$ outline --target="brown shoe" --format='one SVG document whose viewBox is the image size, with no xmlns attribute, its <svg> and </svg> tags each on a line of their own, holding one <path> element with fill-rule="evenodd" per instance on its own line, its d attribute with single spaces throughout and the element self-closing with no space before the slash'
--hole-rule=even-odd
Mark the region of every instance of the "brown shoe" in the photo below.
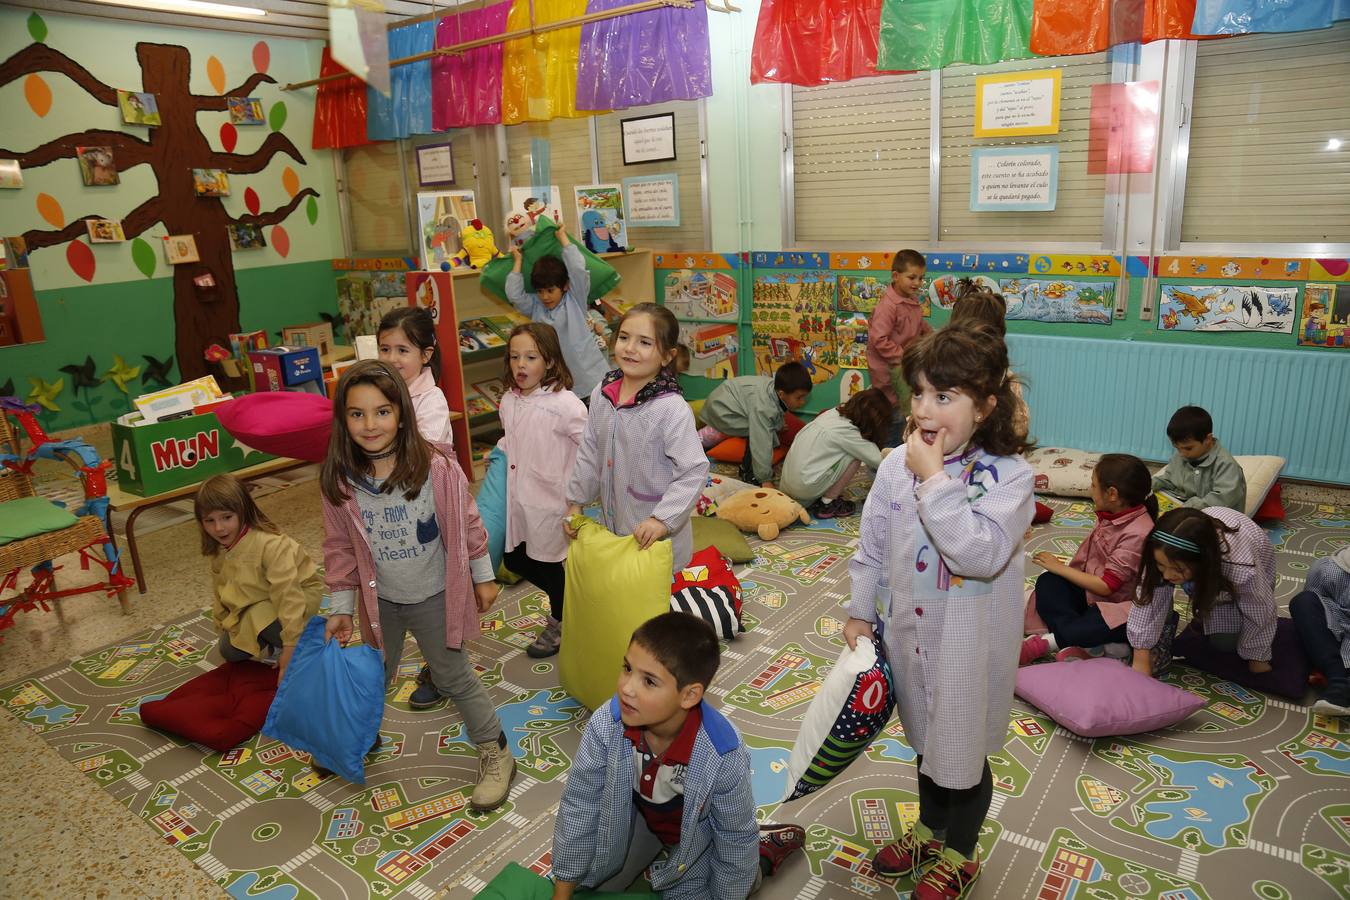
<svg viewBox="0 0 1350 900">
<path fill-rule="evenodd" d="M 516 769 L 516 765 L 503 733 L 496 740 L 476 745 L 480 756 L 479 776 L 470 800 L 471 807 L 478 811 L 490 811 L 496 809 L 506 801 Z"/>
</svg>

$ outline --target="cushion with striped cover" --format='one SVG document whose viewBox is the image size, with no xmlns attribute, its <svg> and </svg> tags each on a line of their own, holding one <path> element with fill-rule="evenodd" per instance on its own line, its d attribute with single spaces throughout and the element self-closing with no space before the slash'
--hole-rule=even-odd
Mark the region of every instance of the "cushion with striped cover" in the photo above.
<svg viewBox="0 0 1350 900">
<path fill-rule="evenodd" d="M 715 546 L 709 546 L 693 554 L 689 564 L 676 575 L 672 588 L 671 610 L 698 616 L 710 624 L 723 640 L 732 640 L 743 628 L 739 619 L 742 604 L 740 584 L 727 560 Z"/>
</svg>

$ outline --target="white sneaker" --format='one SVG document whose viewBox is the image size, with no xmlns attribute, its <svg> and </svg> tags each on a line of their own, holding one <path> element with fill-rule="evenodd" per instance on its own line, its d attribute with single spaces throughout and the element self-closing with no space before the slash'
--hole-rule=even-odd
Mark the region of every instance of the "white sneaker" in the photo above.
<svg viewBox="0 0 1350 900">
<path fill-rule="evenodd" d="M 1316 701 L 1312 707 L 1312 711 L 1319 714 L 1324 715 L 1343 717 L 1350 716 L 1350 707 L 1337 705 L 1323 698 Z"/>
<path fill-rule="evenodd" d="M 1118 659 L 1129 659 L 1132 655 L 1132 649 L 1128 643 L 1120 642 L 1105 643 L 1101 648 L 1104 655 L 1111 658 Z"/>
</svg>

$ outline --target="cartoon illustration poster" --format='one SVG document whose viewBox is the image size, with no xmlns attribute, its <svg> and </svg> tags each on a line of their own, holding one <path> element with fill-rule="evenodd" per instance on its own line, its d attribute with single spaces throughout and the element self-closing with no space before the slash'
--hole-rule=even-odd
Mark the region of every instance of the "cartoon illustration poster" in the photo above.
<svg viewBox="0 0 1350 900">
<path fill-rule="evenodd" d="M 1012 279 L 1001 281 L 1001 291 L 1007 303 L 1007 319 L 1012 320 L 1027 320 L 1056 323 L 1070 323 L 1111 325 L 1115 286 L 1113 282 L 1077 282 L 1041 280 Z"/>
<path fill-rule="evenodd" d="M 522 246 L 532 233 L 534 225 L 541 215 L 562 222 L 561 206 L 562 200 L 561 192 L 555 184 L 546 188 L 514 187 L 510 189 L 511 208 L 506 217 L 505 228 L 507 236 L 516 247 Z"/>
<path fill-rule="evenodd" d="M 621 186 L 616 184 L 582 185 L 574 187 L 579 228 L 586 247 L 594 253 L 617 252 L 624 251 L 628 244 L 626 228 L 623 219 L 623 202 Z"/>
<path fill-rule="evenodd" d="M 475 195 L 473 191 L 444 191 L 440 192 L 422 192 L 417 194 L 419 237 L 419 251 L 422 258 L 422 268 L 431 271 L 439 270 L 442 262 L 449 263 L 462 247 L 460 234 L 470 221 L 477 218 Z"/>
<path fill-rule="evenodd" d="M 838 364 L 840 368 L 861 369 L 867 368 L 866 352 L 868 333 L 868 316 L 859 312 L 841 312 L 836 315 L 835 325 L 837 344 Z"/>
<path fill-rule="evenodd" d="M 667 272 L 663 284 L 663 304 L 679 318 L 726 320 L 736 320 L 738 315 L 737 282 L 731 272 L 712 270 L 698 270 L 685 268 Z"/>
<path fill-rule="evenodd" d="M 796 360 L 802 362 L 811 374 L 813 383 L 827 382 L 838 372 L 835 325 L 835 279 L 827 272 L 807 270 L 755 278 L 753 290 L 752 318 L 753 344 L 757 372 L 770 373 L 786 362 Z"/>
<path fill-rule="evenodd" d="M 950 309 L 956 300 L 958 282 L 962 279 L 955 275 L 942 275 L 926 278 L 923 289 L 926 295 L 924 316 L 930 315 L 933 303 L 944 309 Z M 1000 292 L 999 283 L 992 278 L 982 275 L 973 275 L 968 278 L 978 286 L 986 288 L 996 293 Z"/>
<path fill-rule="evenodd" d="M 838 284 L 838 308 L 840 312 L 853 312 L 869 314 L 873 312 L 887 285 L 881 278 L 870 276 L 839 275 L 837 280 Z"/>
<path fill-rule="evenodd" d="M 1298 332 L 1298 345 L 1350 349 L 1350 288 L 1343 284 L 1327 283 L 1310 283 L 1305 286 L 1302 315 Z"/>
<path fill-rule="evenodd" d="M 1253 331 L 1273 333 L 1292 333 L 1297 287 L 1274 288 L 1245 285 L 1217 285 L 1165 284 L 1160 287 L 1159 326 L 1160 330 L 1195 331 Z"/>
<path fill-rule="evenodd" d="M 680 342 L 690 349 L 690 366 L 685 374 L 709 378 L 728 378 L 737 376 L 737 356 L 739 349 L 738 327 L 732 323 L 700 323 L 680 322 Z"/>
</svg>

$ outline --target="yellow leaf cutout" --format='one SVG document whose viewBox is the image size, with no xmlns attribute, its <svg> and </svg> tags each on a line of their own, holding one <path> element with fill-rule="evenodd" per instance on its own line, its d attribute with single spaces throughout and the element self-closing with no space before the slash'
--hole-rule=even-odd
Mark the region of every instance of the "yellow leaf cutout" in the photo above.
<svg viewBox="0 0 1350 900">
<path fill-rule="evenodd" d="M 36 200 L 36 208 L 40 216 L 52 226 L 59 229 L 65 226 L 64 212 L 59 202 L 53 197 L 46 193 L 38 193 Z"/>
<path fill-rule="evenodd" d="M 292 168 L 288 166 L 283 170 L 282 177 L 282 184 L 289 197 L 294 198 L 300 188 L 298 176 Z"/>
</svg>

